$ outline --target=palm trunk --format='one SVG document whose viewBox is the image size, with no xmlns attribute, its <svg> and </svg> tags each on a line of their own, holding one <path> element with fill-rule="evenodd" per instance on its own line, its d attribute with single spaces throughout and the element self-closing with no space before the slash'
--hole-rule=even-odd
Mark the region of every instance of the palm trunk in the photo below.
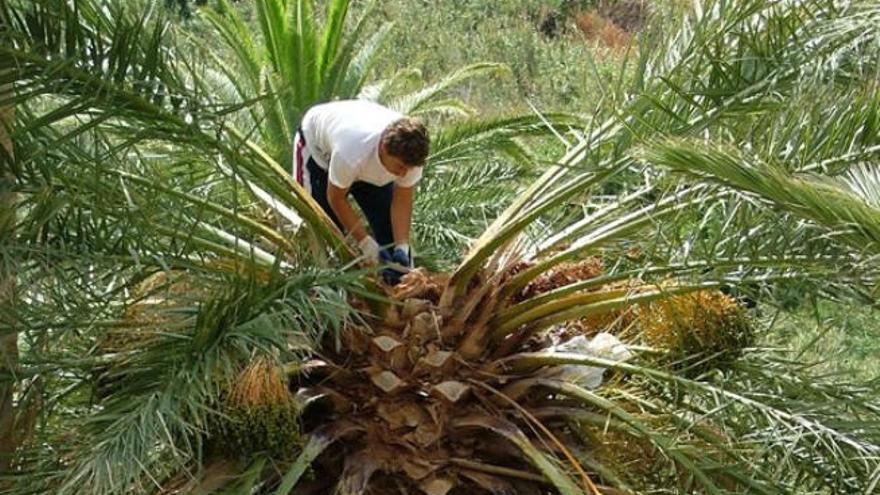
<svg viewBox="0 0 880 495">
<path fill-rule="evenodd" d="M 13 407 L 13 401 L 16 382 L 13 378 L 18 366 L 17 332 L 15 328 L 14 314 L 16 281 L 14 268 L 8 260 L 0 259 L 0 473 L 8 470 L 17 444 L 15 432 L 15 411 Z M 14 106 L 0 107 L 0 243 L 8 243 L 14 233 L 16 200 L 14 190 L 15 179 L 12 168 L 13 147 L 10 131 L 14 118 Z M 13 89 L 11 85 L 0 86 L 0 101 L 6 100 Z"/>
</svg>

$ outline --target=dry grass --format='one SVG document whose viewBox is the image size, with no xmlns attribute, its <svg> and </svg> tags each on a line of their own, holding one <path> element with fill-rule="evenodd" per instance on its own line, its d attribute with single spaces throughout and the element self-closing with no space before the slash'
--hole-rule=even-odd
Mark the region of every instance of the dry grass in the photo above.
<svg viewBox="0 0 880 495">
<path fill-rule="evenodd" d="M 604 17 L 596 10 L 589 10 L 575 15 L 575 24 L 579 30 L 588 41 L 594 42 L 615 51 L 621 51 L 630 47 L 633 41 L 632 35 L 620 27 L 612 21 Z"/>
</svg>

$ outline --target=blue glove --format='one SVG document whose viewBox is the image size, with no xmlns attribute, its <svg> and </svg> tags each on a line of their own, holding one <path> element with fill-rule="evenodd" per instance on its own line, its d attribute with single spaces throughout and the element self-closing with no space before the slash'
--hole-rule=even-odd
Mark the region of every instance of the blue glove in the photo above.
<svg viewBox="0 0 880 495">
<path fill-rule="evenodd" d="M 405 268 L 412 268 L 412 261 L 408 251 L 400 247 L 396 247 L 392 250 L 383 250 L 380 254 L 380 260 L 384 263 L 395 264 Z M 382 270 L 382 277 L 386 284 L 394 286 L 398 284 L 403 276 L 407 272 L 393 267 L 389 267 Z"/>
<path fill-rule="evenodd" d="M 378 257 L 380 264 L 387 264 L 392 262 L 392 258 L 393 250 L 389 248 L 385 249 L 380 249 Z"/>
</svg>

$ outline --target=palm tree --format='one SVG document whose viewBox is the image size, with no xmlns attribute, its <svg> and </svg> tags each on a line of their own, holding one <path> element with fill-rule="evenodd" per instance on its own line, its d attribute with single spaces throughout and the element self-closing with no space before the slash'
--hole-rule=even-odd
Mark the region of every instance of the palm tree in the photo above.
<svg viewBox="0 0 880 495">
<path fill-rule="evenodd" d="M 0 236 L 7 240 L 14 235 L 15 196 L 13 192 L 14 176 L 8 168 L 12 161 L 6 158 L 13 153 L 12 141 L 8 132 L 14 118 L 14 107 L 0 107 L 0 153 L 2 153 L 3 165 L 0 169 L 0 195 Z M 0 470 L 5 471 L 8 467 L 8 461 L 14 451 L 15 413 L 13 406 L 14 382 L 7 382 L 0 386 L 0 443 L 4 446 L 0 451 Z M 12 375 L 16 370 L 18 360 L 17 337 L 12 320 L 7 323 L 11 328 L 0 334 L 0 369 L 5 374 Z M 2 314 L 13 314 L 15 279 L 11 265 L 4 262 L 0 267 L 0 307 L 6 308 Z M 12 89 L 10 84 L 0 87 L 0 94 L 5 101 Z"/>
<path fill-rule="evenodd" d="M 9 239 L 14 235 L 16 197 L 13 193 L 15 178 L 11 169 L 13 148 L 10 132 L 14 118 L 14 107 L 10 105 L 0 105 L 0 171 L 0 238 Z M 0 446 L 0 471 L 6 471 L 16 446 L 15 435 L 15 422 L 16 412 L 13 406 L 15 382 L 10 380 L 0 384 Z M 13 320 L 9 319 L 5 324 L 11 328 L 0 333 L 0 372 L 12 376 L 16 371 L 18 360 L 17 334 Z M 4 316 L 13 314 L 15 291 L 15 278 L 11 263 L 3 262 L 0 266 L 0 307 Z M 0 101 L 7 101 L 13 88 L 11 84 L 0 85 Z M 7 26 L 6 16 L 0 16 L 0 25 Z"/>
<path fill-rule="evenodd" d="M 11 41 L 0 47 L 4 82 L 20 87 L 16 161 L 23 195 L 20 239 L 6 250 L 22 263 L 24 363 L 20 378 L 49 380 L 43 423 L 17 458 L 11 491 L 117 492 L 382 493 L 563 493 L 868 493 L 878 485 L 880 445 L 876 399 L 857 385 L 812 379 L 793 362 L 770 350 L 725 345 L 663 348 L 648 332 L 683 331 L 660 316 L 696 307 L 722 322 L 704 336 L 729 328 L 747 337 L 747 320 L 734 302 L 712 290 L 729 285 L 820 279 L 827 296 L 872 299 L 876 279 L 876 175 L 869 164 L 877 158 L 876 70 L 879 9 L 870 3 L 841 7 L 831 2 L 712 2 L 686 17 L 677 33 L 647 39 L 626 84 L 609 85 L 608 105 L 570 142 L 565 156 L 511 198 L 448 274 L 414 271 L 394 290 L 377 285 L 369 270 L 359 269 L 339 233 L 278 163 L 285 150 L 267 145 L 284 133 L 244 124 L 270 112 L 242 101 L 207 98 L 212 72 L 179 58 L 163 24 L 146 11 L 139 17 L 81 2 L 42 0 L 32 8 L 10 5 Z M 299 240 L 249 215 L 258 200 L 316 235 L 319 253 L 305 250 Z M 616 331 L 630 349 L 604 354 L 564 338 L 572 332 Z M 443 132 L 433 160 L 461 158 L 451 153 L 461 140 Z M 494 125 L 492 134 L 506 142 L 518 129 Z M 490 123 L 458 124 L 475 136 Z"/>
</svg>

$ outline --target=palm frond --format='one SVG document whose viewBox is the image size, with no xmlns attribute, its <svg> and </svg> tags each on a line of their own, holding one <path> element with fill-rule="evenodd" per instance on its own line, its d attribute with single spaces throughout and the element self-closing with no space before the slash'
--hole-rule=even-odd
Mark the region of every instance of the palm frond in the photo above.
<svg viewBox="0 0 880 495">
<path fill-rule="evenodd" d="M 766 163 L 734 150 L 715 147 L 707 150 L 703 145 L 686 142 L 659 144 L 646 149 L 644 157 L 654 163 L 693 174 L 738 190 L 756 195 L 771 202 L 773 206 L 788 210 L 827 228 L 838 238 L 859 252 L 877 252 L 877 244 L 880 239 L 880 226 L 877 222 L 878 214 L 877 209 L 840 185 L 826 178 L 785 172 L 784 168 L 772 163 Z"/>
<path fill-rule="evenodd" d="M 63 447 L 69 460 L 50 468 L 55 472 L 43 480 L 60 493 L 77 493 L 85 489 L 95 493 L 115 493 L 132 489 L 150 490 L 149 486 L 191 466 L 203 447 L 198 439 L 218 413 L 216 409 L 226 384 L 238 373 L 238 365 L 256 352 L 271 355 L 290 352 L 289 340 L 299 341 L 298 352 L 308 352 L 310 340 L 342 328 L 351 311 L 340 290 L 338 274 L 316 272 L 281 278 L 275 273 L 268 283 L 234 275 L 230 278 L 212 280 L 209 272 L 191 272 L 194 278 L 189 283 L 206 295 L 203 300 L 177 310 L 179 326 L 159 326 L 152 332 L 144 328 L 147 322 L 135 322 L 146 339 L 136 348 L 113 355 L 97 364 L 63 364 L 58 370 L 63 373 L 84 369 L 87 373 L 74 381 L 88 387 L 90 373 L 104 373 L 110 383 L 109 395 L 96 404 L 82 404 L 89 413 L 82 415 L 78 440 Z M 101 337 L 90 325 L 68 329 L 84 331 L 89 338 Z M 76 322 L 58 321 L 56 325 L 62 328 Z"/>
<path fill-rule="evenodd" d="M 439 94 L 457 85 L 476 77 L 498 75 L 509 72 L 509 68 L 503 65 L 494 63 L 477 63 L 458 69 L 437 82 L 412 94 L 401 96 L 392 101 L 389 106 L 402 113 L 414 115 L 424 114 L 434 111 L 436 107 L 432 102 Z"/>
</svg>

